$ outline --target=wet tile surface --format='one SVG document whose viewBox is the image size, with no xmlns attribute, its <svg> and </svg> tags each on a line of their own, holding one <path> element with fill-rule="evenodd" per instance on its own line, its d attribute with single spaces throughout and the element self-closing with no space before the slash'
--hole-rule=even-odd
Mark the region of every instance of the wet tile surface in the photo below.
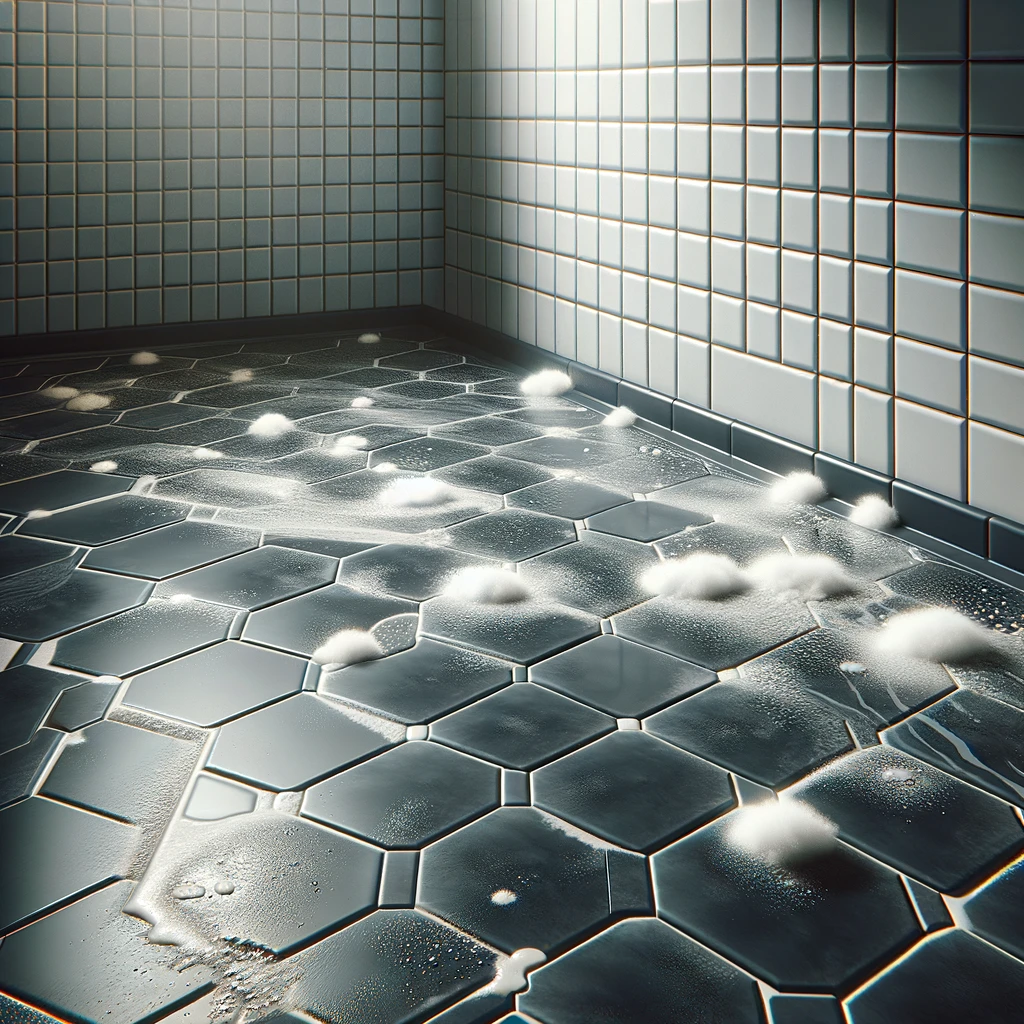
<svg viewBox="0 0 1024 1024">
<path fill-rule="evenodd" d="M 359 343 L 356 332 L 188 347 L 129 373 L 124 355 L 15 366 L 0 388 L 0 632 L 8 664 L 0 683 L 0 1020 L 189 1024 L 196 1019 L 377 1024 L 659 1024 L 693 1018 L 730 1024 L 942 1024 L 1017 1021 L 1023 991 L 1024 595 L 816 508 L 768 503 L 763 486 L 635 427 L 613 430 L 569 398 L 526 400 L 509 372 L 458 354 L 434 330 L 405 328 Z M 858 582 L 843 599 L 782 598 L 758 586 L 719 601 L 650 596 L 641 579 L 656 563 L 696 552 L 728 555 L 743 567 L 768 554 L 826 555 Z M 992 654 L 948 666 L 879 651 L 877 639 L 887 617 L 923 605 L 951 606 L 1000 635 Z M 825 818 L 837 836 L 792 864 L 740 843 L 732 826 L 775 789 Z M 480 565 L 515 571 L 526 591 L 510 603 L 480 603 L 445 591 L 456 572 Z M 371 632 L 374 658 L 339 668 L 311 664 L 311 653 L 341 629 Z M 70 413 L 37 393 L 58 379 L 113 396 L 102 414 Z M 442 485 L 405 505 L 389 496 L 391 483 L 421 475 Z M 248 434 L 251 421 L 276 410 L 297 423 L 276 439 Z M 103 459 L 118 464 L 109 475 L 88 469 Z M 229 382 L 237 369 L 253 369 L 252 382 Z M 335 451 L 346 433 L 366 443 Z"/>
</svg>

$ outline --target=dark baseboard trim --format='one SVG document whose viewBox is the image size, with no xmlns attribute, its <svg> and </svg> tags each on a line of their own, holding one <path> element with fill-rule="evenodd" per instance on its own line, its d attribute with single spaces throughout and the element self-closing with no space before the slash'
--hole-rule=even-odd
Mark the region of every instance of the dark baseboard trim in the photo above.
<svg viewBox="0 0 1024 1024">
<path fill-rule="evenodd" d="M 607 405 L 629 405 L 653 431 L 690 438 L 711 457 L 748 475 L 783 474 L 797 469 L 817 472 L 833 496 L 849 505 L 870 492 L 890 500 L 901 516 L 908 540 L 927 548 L 933 538 L 936 554 L 1022 587 L 1024 578 L 1024 526 L 904 482 L 871 471 L 646 388 L 434 308 L 420 305 L 196 323 L 169 324 L 79 332 L 7 336 L 1 348 L 3 360 L 48 357 L 85 351 L 102 353 L 141 348 L 156 348 L 334 331 L 382 329 L 424 324 L 455 340 L 465 352 L 484 351 L 491 357 L 525 369 L 558 368 L 571 374 L 578 393 Z"/>
</svg>

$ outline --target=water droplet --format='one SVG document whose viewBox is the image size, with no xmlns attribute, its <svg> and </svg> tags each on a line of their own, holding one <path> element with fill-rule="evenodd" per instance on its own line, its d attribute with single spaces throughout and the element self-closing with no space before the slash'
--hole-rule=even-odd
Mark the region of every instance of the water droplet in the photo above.
<svg viewBox="0 0 1024 1024">
<path fill-rule="evenodd" d="M 234 883 L 229 880 L 222 880 L 215 883 L 214 889 L 217 894 L 222 895 L 231 895 L 235 889 Z"/>
<path fill-rule="evenodd" d="M 196 899 L 204 896 L 206 892 L 204 886 L 193 884 L 185 884 L 175 887 L 172 891 L 172 896 L 177 899 L 182 900 Z"/>
</svg>

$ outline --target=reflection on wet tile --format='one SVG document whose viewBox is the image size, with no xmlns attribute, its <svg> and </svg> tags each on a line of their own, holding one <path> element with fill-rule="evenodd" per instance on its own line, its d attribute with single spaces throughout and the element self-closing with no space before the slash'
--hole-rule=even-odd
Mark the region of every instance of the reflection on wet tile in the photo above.
<svg viewBox="0 0 1024 1024">
<path fill-rule="evenodd" d="M 119 680 L 110 681 L 94 680 L 63 690 L 47 720 L 48 727 L 69 732 L 74 732 L 101 720 L 109 708 L 121 685 Z"/>
<path fill-rule="evenodd" d="M 415 601 L 424 600 L 441 592 L 454 574 L 463 568 L 480 563 L 481 559 L 449 548 L 418 545 L 391 544 L 381 545 L 346 558 L 342 564 L 340 579 L 343 584 L 373 594 L 382 592 Z"/>
<path fill-rule="evenodd" d="M 499 769 L 434 743 L 410 741 L 320 783 L 308 790 L 301 809 L 304 815 L 362 837 L 387 849 L 418 848 L 499 804 Z"/>
<path fill-rule="evenodd" d="M 550 516 L 514 509 L 507 509 L 477 518 L 450 528 L 449 535 L 458 549 L 471 551 L 494 558 L 513 561 L 531 557 L 575 540 L 577 531 L 569 521 Z"/>
<path fill-rule="evenodd" d="M 12 576 L 25 571 L 51 565 L 56 562 L 73 557 L 76 553 L 74 547 L 32 539 L 18 535 L 8 535 L 0 538 L 0 577 Z"/>
<path fill-rule="evenodd" d="M 126 491 L 133 485 L 133 480 L 123 476 L 62 470 L 25 480 L 0 485 L 0 509 L 10 512 L 24 514 L 34 510 L 54 510 Z"/>
<path fill-rule="evenodd" d="M 75 544 L 94 546 L 120 540 L 156 528 L 183 521 L 189 510 L 189 506 L 151 498 L 132 495 L 122 495 L 69 510 L 42 519 L 32 520 L 22 526 L 20 532 L 25 535 L 43 537 Z"/>
<path fill-rule="evenodd" d="M 624 456 L 628 451 L 620 446 L 575 437 L 543 436 L 503 447 L 499 452 L 502 456 L 560 469 L 588 470 Z"/>
<path fill-rule="evenodd" d="M 48 728 L 39 728 L 27 743 L 0 754 L 0 807 L 22 800 L 32 793 L 59 747 L 62 737 L 61 733 Z"/>
<path fill-rule="evenodd" d="M 1024 861 L 1019 861 L 1013 867 L 982 888 L 964 904 L 963 911 L 972 931 L 1024 961 Z"/>
<path fill-rule="evenodd" d="M 548 479 L 550 474 L 545 470 L 530 464 L 497 456 L 486 456 L 450 466 L 433 474 L 438 478 L 458 486 L 500 494 L 507 494 Z"/>
<path fill-rule="evenodd" d="M 629 495 L 582 479 L 555 478 L 529 487 L 510 496 L 507 503 L 511 506 L 555 515 L 574 520 L 580 520 L 623 504 L 631 500 Z"/>
<path fill-rule="evenodd" d="M 29 742 L 34 732 L 43 721 L 58 695 L 65 689 L 81 682 L 80 677 L 25 664 L 7 670 L 0 674 L 0 700 L 4 712 L 0 717 L 0 753 Z"/>
<path fill-rule="evenodd" d="M 588 529 L 634 540 L 646 542 L 657 540 L 692 526 L 700 526 L 711 522 L 710 517 L 654 501 L 634 501 L 600 513 L 589 518 L 587 522 Z"/>
</svg>

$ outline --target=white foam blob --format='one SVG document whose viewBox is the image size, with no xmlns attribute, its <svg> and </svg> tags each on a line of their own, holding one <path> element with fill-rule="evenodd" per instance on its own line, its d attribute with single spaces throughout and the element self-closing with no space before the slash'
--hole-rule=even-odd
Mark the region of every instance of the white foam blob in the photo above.
<svg viewBox="0 0 1024 1024">
<path fill-rule="evenodd" d="M 619 718 L 617 721 L 617 726 L 620 731 L 641 731 L 641 724 L 639 720 L 634 718 Z"/>
<path fill-rule="evenodd" d="M 206 893 L 204 886 L 193 884 L 183 884 L 176 887 L 172 890 L 172 895 L 175 899 L 182 900 L 186 900 L 202 898 Z"/>
<path fill-rule="evenodd" d="M 371 467 L 371 471 L 379 473 L 389 473 L 397 470 L 397 466 L 391 462 L 383 462 Z"/>
<path fill-rule="evenodd" d="M 860 662 L 844 661 L 839 664 L 840 671 L 855 675 L 863 675 L 867 674 L 868 670 L 866 666 Z"/>
<path fill-rule="evenodd" d="M 877 636 L 876 647 L 883 653 L 916 658 L 936 663 L 965 661 L 992 651 L 995 643 L 994 635 L 972 620 L 950 608 L 924 608 L 903 613 L 891 618 Z"/>
<path fill-rule="evenodd" d="M 228 378 L 230 382 L 240 383 L 252 381 L 254 377 L 254 370 L 246 368 L 242 368 L 231 371 Z"/>
<path fill-rule="evenodd" d="M 514 891 L 507 889 L 499 889 L 492 893 L 490 897 L 491 903 L 497 906 L 507 906 L 516 902 L 518 897 Z"/>
<path fill-rule="evenodd" d="M 770 799 L 743 807 L 733 814 L 726 833 L 728 840 L 750 856 L 781 865 L 789 865 L 812 860 L 827 854 L 833 850 L 838 829 L 834 823 L 809 806 L 793 799 L 784 798 L 779 800 Z"/>
<path fill-rule="evenodd" d="M 855 591 L 858 585 L 846 572 L 839 562 L 825 554 L 792 555 L 783 553 L 765 556 L 751 565 L 748 571 L 758 584 L 782 597 L 798 600 L 820 600 Z"/>
<path fill-rule="evenodd" d="M 409 741 L 414 741 L 427 740 L 429 733 L 429 728 L 425 725 L 412 725 L 407 727 L 406 732 L 406 739 Z"/>
<path fill-rule="evenodd" d="M 25 518 L 28 519 L 37 519 L 46 518 L 53 515 L 53 511 L 42 509 L 35 509 L 26 513 Z"/>
<path fill-rule="evenodd" d="M 91 393 L 85 393 L 72 398 L 67 403 L 66 408 L 75 411 L 92 411 L 105 408 L 111 404 L 112 398 L 108 396 Z"/>
<path fill-rule="evenodd" d="M 53 386 L 43 390 L 39 393 L 46 397 L 59 400 L 65 400 L 76 397 L 80 393 L 78 388 L 67 386 Z"/>
<path fill-rule="evenodd" d="M 214 890 L 218 895 L 230 895 L 234 893 L 235 889 L 234 883 L 229 880 L 220 880 L 215 883 Z"/>
<path fill-rule="evenodd" d="M 219 459 L 224 457 L 224 453 L 205 447 L 198 447 L 193 450 L 192 454 L 195 459 L 201 461 L 209 461 Z"/>
<path fill-rule="evenodd" d="M 389 505 L 404 507 L 419 507 L 437 505 L 452 500 L 455 495 L 454 489 L 442 481 L 427 477 L 402 477 L 391 482 L 381 494 L 381 499 Z"/>
<path fill-rule="evenodd" d="M 365 448 L 368 443 L 367 438 L 357 435 L 348 434 L 336 438 L 332 447 L 328 450 L 329 454 L 347 454 L 354 450 Z"/>
<path fill-rule="evenodd" d="M 485 604 L 508 604 L 527 600 L 531 595 L 527 584 L 515 573 L 503 568 L 488 566 L 467 567 L 459 572 L 450 580 L 444 591 L 445 596 L 472 603 Z"/>
<path fill-rule="evenodd" d="M 340 667 L 380 658 L 384 655 L 384 650 L 368 631 L 354 629 L 345 629 L 334 634 L 312 653 L 312 661 L 322 665 L 336 665 Z"/>
<path fill-rule="evenodd" d="M 769 497 L 772 502 L 783 504 L 814 504 L 825 498 L 828 492 L 825 484 L 819 477 L 809 472 L 792 472 L 778 481 L 769 489 Z"/>
<path fill-rule="evenodd" d="M 512 953 L 510 957 L 498 963 L 494 979 L 483 991 L 489 994 L 507 996 L 525 989 L 527 985 L 526 971 L 546 961 L 546 955 L 537 948 L 521 948 Z"/>
<path fill-rule="evenodd" d="M 150 351 L 140 351 L 133 354 L 129 359 L 129 364 L 137 366 L 152 365 L 159 363 L 160 359 L 159 355 Z"/>
<path fill-rule="evenodd" d="M 379 333 L 371 332 L 367 332 L 360 335 L 357 340 L 360 344 L 373 344 L 381 341 L 381 336 Z"/>
<path fill-rule="evenodd" d="M 573 383 L 570 377 L 564 372 L 552 369 L 541 371 L 526 378 L 520 383 L 520 389 L 524 395 L 532 397 L 551 397 L 563 394 L 572 389 Z"/>
<path fill-rule="evenodd" d="M 641 579 L 641 584 L 646 591 L 654 595 L 709 600 L 720 599 L 746 591 L 751 586 L 747 576 L 727 555 L 697 552 L 678 559 L 667 560 L 649 569 Z"/>
<path fill-rule="evenodd" d="M 192 595 L 187 593 L 179 593 L 170 596 L 167 600 L 173 604 L 184 604 L 192 602 L 194 599 Z"/>
<path fill-rule="evenodd" d="M 366 396 L 360 396 L 353 399 L 350 404 L 350 408 L 368 408 L 374 405 L 374 400 Z"/>
<path fill-rule="evenodd" d="M 292 420 L 280 413 L 269 412 L 264 414 L 250 424 L 247 433 L 262 437 L 278 437 L 296 428 Z"/>
<path fill-rule="evenodd" d="M 118 466 L 117 462 L 113 460 L 101 460 L 92 464 L 89 468 L 93 472 L 105 474 L 114 472 Z"/>
<path fill-rule="evenodd" d="M 898 525 L 899 521 L 898 513 L 885 499 L 878 495 L 866 495 L 858 501 L 849 516 L 849 520 L 855 524 L 872 530 L 883 531 L 890 529 Z"/>
<path fill-rule="evenodd" d="M 627 407 L 623 406 L 619 406 L 606 415 L 602 421 L 603 425 L 615 428 L 623 428 L 631 426 L 637 421 L 637 414 Z"/>
</svg>

